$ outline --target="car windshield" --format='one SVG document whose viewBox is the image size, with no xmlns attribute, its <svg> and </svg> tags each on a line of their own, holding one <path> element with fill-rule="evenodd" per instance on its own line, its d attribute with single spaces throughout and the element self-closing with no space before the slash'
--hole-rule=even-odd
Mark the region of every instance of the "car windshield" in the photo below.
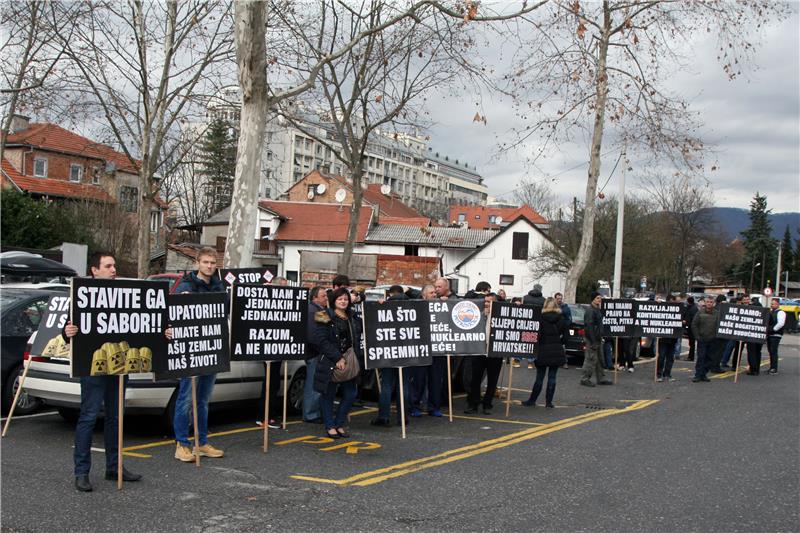
<svg viewBox="0 0 800 533">
<path fill-rule="evenodd" d="M 572 318 L 573 322 L 578 323 L 583 323 L 585 314 L 585 308 L 578 305 L 573 304 L 569 306 L 572 314 Z"/>
<path fill-rule="evenodd" d="M 7 289 L 0 292 L 0 308 L 4 309 L 9 306 L 30 296 L 30 293 L 24 292 L 18 292 L 11 290 Z"/>
</svg>

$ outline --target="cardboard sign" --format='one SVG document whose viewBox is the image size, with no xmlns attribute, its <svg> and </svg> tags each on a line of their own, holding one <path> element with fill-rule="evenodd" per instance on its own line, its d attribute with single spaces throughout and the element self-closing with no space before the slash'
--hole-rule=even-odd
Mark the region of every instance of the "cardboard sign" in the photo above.
<svg viewBox="0 0 800 533">
<path fill-rule="evenodd" d="M 491 357 L 518 357 L 534 355 L 535 347 L 538 340 L 538 333 L 540 329 L 541 307 L 532 305 L 518 305 L 505 302 L 492 302 L 490 314 L 489 339 L 487 355 Z"/>
<path fill-rule="evenodd" d="M 635 324 L 635 316 L 637 307 L 640 302 L 632 299 L 607 299 L 603 298 L 601 303 L 601 307 L 603 315 L 603 337 L 632 337 L 641 336 Z"/>
<path fill-rule="evenodd" d="M 220 278 L 226 287 L 231 287 L 234 283 L 238 285 L 243 284 L 261 284 L 270 282 L 275 275 L 266 267 L 260 267 L 256 268 L 219 269 L 217 272 Z"/>
<path fill-rule="evenodd" d="M 173 340 L 168 344 L 166 357 L 154 359 L 153 366 L 156 380 L 171 379 L 212 374 L 230 370 L 229 337 L 227 311 L 228 297 L 227 293 L 189 293 L 170 295 L 168 299 L 168 322 L 173 332 Z"/>
<path fill-rule="evenodd" d="M 718 338 L 762 344 L 767 341 L 770 308 L 747 305 L 741 305 L 726 303 L 721 303 L 717 306 L 718 316 L 716 327 Z"/>
<path fill-rule="evenodd" d="M 637 302 L 636 317 L 636 323 L 639 330 L 637 336 L 668 338 L 680 338 L 683 334 L 683 325 L 680 304 L 676 303 L 645 301 L 647 302 Z"/>
<path fill-rule="evenodd" d="M 79 328 L 78 334 L 71 340 L 71 377 L 127 374 L 152 371 L 152 360 L 166 356 L 167 338 L 163 335 L 167 325 L 167 298 L 169 283 L 165 281 L 113 280 L 86 278 L 73 278 L 71 290 L 71 309 L 72 323 Z"/>
<path fill-rule="evenodd" d="M 29 353 L 34 356 L 63 358 L 68 360 L 70 351 L 69 343 L 65 341 L 62 335 L 63 328 L 69 319 L 70 296 L 52 296 L 40 321 L 35 339 Z"/>
<path fill-rule="evenodd" d="M 432 355 L 454 354 L 463 355 L 485 355 L 487 343 L 486 330 L 486 317 L 483 311 L 484 300 L 462 300 L 450 299 L 448 300 L 427 300 L 431 320 L 430 329 Z"/>
<path fill-rule="evenodd" d="M 413 366 L 424 366 L 432 364 L 430 321 L 428 301 L 416 300 L 401 300 L 403 301 L 369 302 L 363 302 L 364 347 L 365 369 Z"/>
<path fill-rule="evenodd" d="M 305 359 L 308 309 L 308 289 L 299 287 L 260 285 L 237 285 L 232 288 L 231 321 L 231 361 L 276 361 Z"/>
</svg>

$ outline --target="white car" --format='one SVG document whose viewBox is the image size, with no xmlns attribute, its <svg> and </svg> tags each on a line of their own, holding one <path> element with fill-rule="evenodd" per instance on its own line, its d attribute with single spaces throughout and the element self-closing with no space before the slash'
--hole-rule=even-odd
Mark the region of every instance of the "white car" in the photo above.
<svg viewBox="0 0 800 533">
<path fill-rule="evenodd" d="M 57 409 L 61 416 L 70 421 L 76 420 L 80 409 L 80 378 L 70 378 L 69 359 L 32 356 L 28 375 L 22 388 L 30 395 L 38 398 Z M 126 390 L 125 414 L 143 414 L 160 416 L 164 429 L 171 429 L 177 392 L 177 380 L 155 382 L 153 373 L 130 374 Z M 229 372 L 218 374 L 210 402 L 213 408 L 231 408 L 259 400 L 265 375 L 265 364 L 261 362 L 247 362 L 233 361 Z M 302 409 L 303 392 L 306 376 L 306 367 L 304 361 L 290 361 L 288 365 L 289 386 L 288 391 L 288 409 L 294 413 Z M 271 388 L 278 388 L 278 397 L 283 397 L 283 363 L 274 361 L 272 365 L 280 365 L 281 379 L 276 383 L 271 381 Z M 28 352 L 35 338 L 35 332 L 28 342 Z"/>
</svg>

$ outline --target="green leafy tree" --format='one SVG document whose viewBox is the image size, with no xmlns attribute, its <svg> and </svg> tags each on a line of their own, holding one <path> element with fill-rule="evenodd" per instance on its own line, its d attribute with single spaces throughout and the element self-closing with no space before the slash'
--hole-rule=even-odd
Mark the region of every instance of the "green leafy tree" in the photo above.
<svg viewBox="0 0 800 533">
<path fill-rule="evenodd" d="M 230 205 L 235 173 L 237 148 L 236 139 L 231 124 L 221 119 L 215 119 L 210 124 L 203 139 L 200 143 L 198 155 L 199 174 L 206 179 L 207 192 L 211 200 L 211 210 L 215 213 Z"/>
<path fill-rule="evenodd" d="M 789 226 L 787 224 L 782 241 L 782 260 L 781 271 L 790 271 L 794 269 L 795 261 L 796 261 L 794 249 Z"/>
<path fill-rule="evenodd" d="M 750 227 L 742 232 L 746 253 L 744 262 L 740 269 L 744 275 L 748 275 L 749 288 L 751 292 L 755 289 L 754 284 L 761 281 L 757 286 L 759 290 L 765 287 L 768 275 L 775 272 L 776 252 L 776 241 L 771 237 L 772 227 L 769 217 L 771 210 L 767 208 L 767 198 L 757 192 L 750 205 Z"/>
<path fill-rule="evenodd" d="M 792 271 L 800 271 L 800 228 L 797 229 L 798 236 L 795 240 L 795 246 L 793 254 L 793 266 Z"/>
<path fill-rule="evenodd" d="M 0 207 L 2 214 L 0 228 L 0 241 L 5 246 L 12 246 L 30 248 L 48 248 L 58 245 L 72 237 L 73 232 L 73 226 L 69 220 L 65 220 L 60 214 L 56 204 L 32 198 L 25 193 L 9 190 L 0 193 Z"/>
</svg>

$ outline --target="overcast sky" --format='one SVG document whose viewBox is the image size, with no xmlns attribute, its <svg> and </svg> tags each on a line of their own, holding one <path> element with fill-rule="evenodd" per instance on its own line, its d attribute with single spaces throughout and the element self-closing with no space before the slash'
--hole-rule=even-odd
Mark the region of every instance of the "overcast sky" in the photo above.
<svg viewBox="0 0 800 533">
<path fill-rule="evenodd" d="M 684 96 L 691 104 L 692 109 L 701 113 L 703 142 L 713 147 L 714 153 L 707 158 L 709 164 L 716 162 L 719 169 L 706 175 L 713 185 L 717 206 L 747 208 L 756 191 L 767 195 L 769 207 L 776 212 L 800 211 L 800 21 L 795 7 L 793 16 L 782 24 L 770 26 L 751 67 L 740 79 L 728 81 L 716 59 L 714 44 L 710 39 L 698 41 L 694 53 L 697 60 L 694 68 L 683 71 L 672 79 L 669 87 Z M 522 176 L 540 179 L 544 176 L 557 177 L 551 184 L 560 197 L 583 196 L 588 156 L 588 145 L 582 137 L 572 146 L 564 146 L 560 153 L 537 162 L 536 169 L 525 164 L 525 154 L 520 152 L 496 160 L 496 138 L 508 140 L 507 131 L 518 122 L 510 102 L 484 99 L 482 106 L 489 124 L 471 122 L 475 111 L 474 99 L 440 96 L 430 112 L 435 123 L 430 129 L 432 149 L 475 166 L 484 178 L 491 195 L 508 197 Z M 616 153 L 604 158 L 600 178 L 601 185 L 605 182 L 616 160 Z M 617 172 L 607 186 L 606 192 L 617 191 Z M 636 187 L 635 171 L 628 174 L 628 187 Z"/>
</svg>

